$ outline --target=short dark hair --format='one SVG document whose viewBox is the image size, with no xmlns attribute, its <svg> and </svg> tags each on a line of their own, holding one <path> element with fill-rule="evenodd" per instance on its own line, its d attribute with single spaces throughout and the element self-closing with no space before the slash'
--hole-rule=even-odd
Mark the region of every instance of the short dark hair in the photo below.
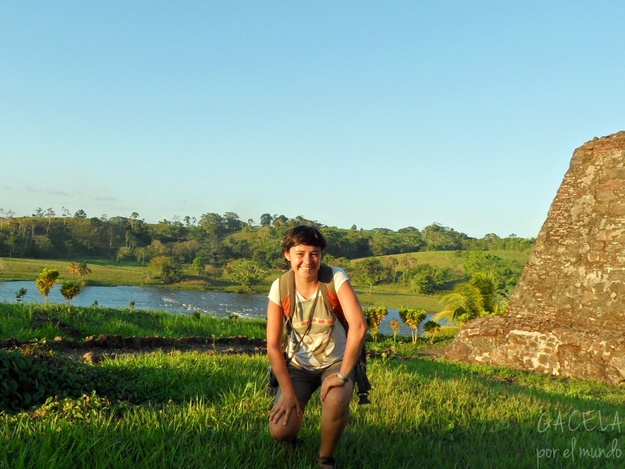
<svg viewBox="0 0 625 469">
<path fill-rule="evenodd" d="M 318 247 L 323 251 L 327 244 L 326 240 L 318 229 L 307 225 L 300 225 L 293 228 L 287 232 L 283 239 L 282 244 L 283 251 L 289 251 L 294 246 L 303 244 L 306 245 Z"/>
</svg>

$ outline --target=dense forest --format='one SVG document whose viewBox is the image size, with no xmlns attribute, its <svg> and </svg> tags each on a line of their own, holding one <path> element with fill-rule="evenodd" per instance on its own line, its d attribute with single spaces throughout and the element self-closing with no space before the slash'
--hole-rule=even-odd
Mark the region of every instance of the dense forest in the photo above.
<svg viewBox="0 0 625 469">
<path fill-rule="evenodd" d="M 422 251 L 477 251 L 500 250 L 525 251 L 532 247 L 534 240 L 510 236 L 502 239 L 493 233 L 477 239 L 435 223 L 421 229 L 407 227 L 397 231 L 381 228 L 369 230 L 359 229 L 355 226 L 345 229 L 327 226 L 300 216 L 290 219 L 282 215 L 262 214 L 259 224 L 241 221 L 237 213 L 205 213 L 199 220 L 189 217 L 151 224 L 147 223 L 135 212 L 129 216 L 89 218 L 83 210 L 79 210 L 72 216 L 65 211 L 60 218 L 50 208 L 46 212 L 38 208 L 32 216 L 16 218 L 0 209 L 0 257 L 20 257 L 76 260 L 86 258 L 116 261 L 133 259 L 145 263 L 158 256 L 169 256 L 179 263 L 188 264 L 197 259 L 204 264 L 221 267 L 234 260 L 243 258 L 253 260 L 268 269 L 282 264 L 280 243 L 285 231 L 298 224 L 318 225 L 329 242 L 326 254 L 334 258 L 354 259 Z"/>
<path fill-rule="evenodd" d="M 480 239 L 472 238 L 451 228 L 434 223 L 422 229 L 407 227 L 396 231 L 382 228 L 366 230 L 353 226 L 348 229 L 327 226 L 300 216 L 290 219 L 282 215 L 262 214 L 259 224 L 241 221 L 236 213 L 206 213 L 197 220 L 189 217 L 151 224 L 144 222 L 136 212 L 128 216 L 89 218 L 83 210 L 57 217 L 50 208 L 46 213 L 39 209 L 30 217 L 14 217 L 0 210 L 0 257 L 68 260 L 74 268 L 87 265 L 85 261 L 99 259 L 115 263 L 137 263 L 150 266 L 156 278 L 167 284 L 178 283 L 189 277 L 223 276 L 251 290 L 251 286 L 260 283 L 271 270 L 286 267 L 281 252 L 281 240 L 288 229 L 301 223 L 318 226 L 329 242 L 324 254 L 326 262 L 343 267 L 359 285 L 395 285 L 400 289 L 426 295 L 448 291 L 460 283 L 487 272 L 489 289 L 505 296 L 512 290 L 523 270 L 523 264 L 507 256 L 500 257 L 490 251 L 515 251 L 527 253 L 536 240 L 520 238 L 513 235 L 503 238 L 490 234 Z M 410 254 L 423 251 L 455 251 L 462 259 L 461 271 L 420 261 Z"/>
</svg>

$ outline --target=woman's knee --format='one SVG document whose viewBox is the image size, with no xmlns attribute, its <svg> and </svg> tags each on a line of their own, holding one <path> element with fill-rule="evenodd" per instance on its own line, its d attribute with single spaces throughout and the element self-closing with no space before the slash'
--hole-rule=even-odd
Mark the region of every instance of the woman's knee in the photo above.
<svg viewBox="0 0 625 469">
<path fill-rule="evenodd" d="M 271 437 L 277 441 L 290 441 L 297 437 L 302 426 L 303 420 L 301 417 L 295 417 L 290 418 L 286 425 L 280 422 L 278 423 L 269 422 L 269 429 Z"/>
<path fill-rule="evenodd" d="M 290 441 L 296 438 L 299 432 L 298 430 L 290 426 L 286 426 L 279 424 L 270 424 L 270 434 L 273 439 L 277 441 Z"/>
<path fill-rule="evenodd" d="M 334 388 L 330 390 L 324 401 L 322 401 L 322 410 L 327 410 L 333 413 L 342 414 L 349 414 L 349 408 L 353 392 L 351 390 L 351 386 L 346 386 L 343 388 Z"/>
</svg>

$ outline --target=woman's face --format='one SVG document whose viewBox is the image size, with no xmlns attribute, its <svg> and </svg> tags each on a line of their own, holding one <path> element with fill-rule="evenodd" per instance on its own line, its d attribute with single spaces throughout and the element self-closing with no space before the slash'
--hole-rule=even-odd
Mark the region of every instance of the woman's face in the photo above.
<svg viewBox="0 0 625 469">
<path fill-rule="evenodd" d="M 301 244 L 292 247 L 284 253 L 287 260 L 290 264 L 295 274 L 300 276 L 303 280 L 316 280 L 321 264 L 322 251 L 320 247 Z"/>
</svg>

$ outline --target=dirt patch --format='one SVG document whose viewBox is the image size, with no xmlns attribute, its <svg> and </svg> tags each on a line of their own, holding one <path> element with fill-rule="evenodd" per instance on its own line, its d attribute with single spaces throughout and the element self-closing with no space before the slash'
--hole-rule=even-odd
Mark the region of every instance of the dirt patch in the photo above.
<svg viewBox="0 0 625 469">
<path fill-rule="evenodd" d="M 159 350 L 167 352 L 176 351 L 196 351 L 202 353 L 244 354 L 266 354 L 266 343 L 264 339 L 257 339 L 240 336 L 217 339 L 209 339 L 198 337 L 176 338 L 152 337 L 123 337 L 119 335 L 101 335 L 97 337 L 89 337 L 83 341 L 68 340 L 59 337 L 51 341 L 19 341 L 13 338 L 0 341 L 0 349 L 20 349 L 23 353 L 28 354 L 35 352 L 40 353 L 53 353 L 57 356 L 75 359 L 83 359 L 89 361 L 98 361 L 105 356 L 113 358 L 123 355 L 133 354 L 152 353 Z"/>
<path fill-rule="evenodd" d="M 123 337 L 119 335 L 101 335 L 89 337 L 83 341 L 70 340 L 58 337 L 51 341 L 39 340 L 19 341 L 13 338 L 0 340 L 0 349 L 20 349 L 24 354 L 41 353 L 49 353 L 62 357 L 95 362 L 99 361 L 104 357 L 115 358 L 119 356 L 132 354 L 153 353 L 157 351 L 170 352 L 174 351 L 206 353 L 237 354 L 266 354 L 266 339 L 249 338 L 244 336 L 211 339 L 200 337 L 173 338 L 159 337 Z M 445 353 L 443 348 L 418 349 L 415 355 L 405 356 L 394 354 L 390 351 L 383 353 L 367 350 L 368 358 L 382 357 L 402 360 L 415 358 L 434 359 L 440 358 Z"/>
</svg>

